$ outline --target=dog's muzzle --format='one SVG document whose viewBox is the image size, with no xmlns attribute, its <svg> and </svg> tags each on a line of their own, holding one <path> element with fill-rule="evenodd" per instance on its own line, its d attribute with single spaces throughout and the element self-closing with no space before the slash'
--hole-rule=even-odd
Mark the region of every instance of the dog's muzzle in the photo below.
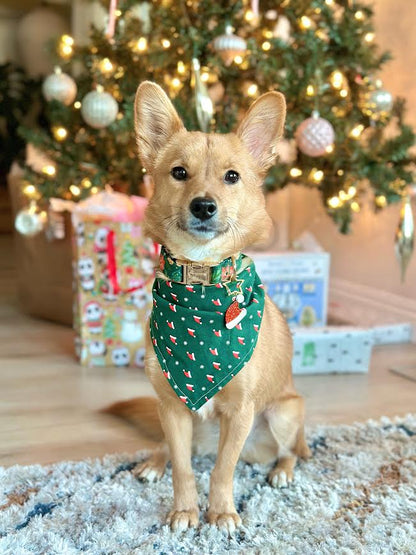
<svg viewBox="0 0 416 555">
<path fill-rule="evenodd" d="M 217 205 L 214 199 L 207 197 L 195 197 L 191 202 L 189 208 L 192 216 L 201 221 L 205 221 L 211 219 L 217 212 Z"/>
</svg>

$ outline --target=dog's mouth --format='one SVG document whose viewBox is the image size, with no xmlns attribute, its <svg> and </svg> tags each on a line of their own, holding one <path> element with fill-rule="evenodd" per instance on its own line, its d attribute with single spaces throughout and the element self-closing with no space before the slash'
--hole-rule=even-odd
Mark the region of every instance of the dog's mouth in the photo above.
<svg viewBox="0 0 416 555">
<path fill-rule="evenodd" d="M 190 221 L 185 223 L 179 220 L 177 224 L 178 228 L 182 231 L 186 232 L 192 236 L 200 239 L 211 240 L 227 232 L 229 226 L 225 225 L 220 225 L 219 222 L 208 221 L 206 222 L 202 222 L 198 220 L 191 219 Z"/>
</svg>

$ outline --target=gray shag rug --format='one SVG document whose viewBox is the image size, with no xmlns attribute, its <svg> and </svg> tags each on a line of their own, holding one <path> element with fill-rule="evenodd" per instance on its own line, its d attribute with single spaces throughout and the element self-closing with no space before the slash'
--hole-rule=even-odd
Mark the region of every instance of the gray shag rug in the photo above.
<svg viewBox="0 0 416 555">
<path fill-rule="evenodd" d="M 153 484 L 139 482 L 131 471 L 146 454 L 108 456 L 103 459 L 61 463 L 49 466 L 17 466 L 0 469 L 0 553 L 13 555 L 38 554 L 73 554 L 81 552 L 91 554 L 219 554 L 228 552 L 250 554 L 364 554 L 416 553 L 416 414 L 392 420 L 385 418 L 351 426 L 319 427 L 309 431 L 308 438 L 314 457 L 308 461 L 299 463 L 293 485 L 286 489 L 274 489 L 266 483 L 268 467 L 238 463 L 235 479 L 235 500 L 244 525 L 230 538 L 204 522 L 203 511 L 198 529 L 172 534 L 163 521 L 172 504 L 171 472 L 170 468 L 160 482 Z M 207 457 L 193 460 L 202 509 L 206 505 L 210 475 L 215 459 Z"/>
</svg>

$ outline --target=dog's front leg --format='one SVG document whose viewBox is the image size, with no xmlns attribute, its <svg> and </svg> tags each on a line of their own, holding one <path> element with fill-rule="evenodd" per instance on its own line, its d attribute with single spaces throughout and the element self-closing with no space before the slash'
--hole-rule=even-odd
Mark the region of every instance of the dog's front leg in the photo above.
<svg viewBox="0 0 416 555">
<path fill-rule="evenodd" d="M 181 531 L 198 524 L 199 516 L 198 501 L 195 480 L 191 464 L 192 436 L 192 417 L 189 409 L 178 403 L 168 403 L 160 404 L 159 411 L 161 422 L 169 448 L 172 467 L 172 473 L 174 496 L 174 503 L 173 510 L 169 513 L 167 521 L 173 531 Z"/>
<path fill-rule="evenodd" d="M 254 408 L 250 403 L 235 411 L 220 415 L 220 436 L 217 460 L 211 476 L 208 516 L 208 520 L 211 524 L 215 524 L 231 533 L 241 524 L 241 520 L 236 511 L 233 498 L 233 477 L 236 464 L 253 423 L 254 413 Z"/>
</svg>

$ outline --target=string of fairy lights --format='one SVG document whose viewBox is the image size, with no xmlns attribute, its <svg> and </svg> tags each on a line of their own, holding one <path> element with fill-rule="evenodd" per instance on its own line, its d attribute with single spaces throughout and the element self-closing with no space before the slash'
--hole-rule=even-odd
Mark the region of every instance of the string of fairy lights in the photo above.
<svg viewBox="0 0 416 555">
<path fill-rule="evenodd" d="M 305 85 L 303 95 L 306 105 L 310 106 L 310 117 L 299 123 L 293 133 L 293 138 L 286 139 L 289 146 L 309 157 L 307 162 L 296 154 L 287 160 L 287 178 L 290 182 L 319 187 L 330 177 L 328 167 L 321 161 L 336 154 L 341 145 L 334 123 L 345 120 L 344 143 L 366 140 L 366 134 L 389 120 L 393 105 L 393 97 L 380 80 L 370 75 L 351 74 L 347 68 L 336 68 L 326 74 L 320 64 L 316 64 L 316 71 Z M 166 70 L 163 75 L 163 84 L 172 98 L 178 96 L 185 85 L 193 87 L 196 112 L 200 128 L 208 131 L 215 130 L 215 109 L 224 97 L 224 87 L 216 69 L 189 58 L 180 43 L 181 29 L 172 27 L 154 37 L 149 26 L 149 9 L 143 2 L 140 6 L 143 33 L 127 42 L 133 63 L 152 52 L 172 52 L 177 58 L 174 71 Z M 94 76 L 93 89 L 81 99 L 77 97 L 77 86 L 74 79 L 57 67 L 53 74 L 45 80 L 43 89 L 46 100 L 56 100 L 80 112 L 86 125 L 96 129 L 102 129 L 123 118 L 122 103 L 123 97 L 118 84 L 127 70 L 107 51 L 104 56 L 94 44 L 89 49 L 92 61 L 89 70 Z M 324 9 L 332 9 L 335 17 L 342 17 L 343 6 L 335 0 L 324 0 L 310 3 L 310 7 L 294 21 L 285 16 L 284 8 L 290 4 L 290 0 L 279 2 L 279 10 L 267 10 L 261 17 L 254 2 L 245 1 L 243 21 L 257 31 L 256 46 L 266 56 L 273 50 L 276 39 L 293 48 L 297 47 L 292 32 L 312 34 L 325 44 L 330 40 L 328 29 L 320 24 L 320 15 Z M 234 67 L 245 71 L 251 67 L 249 37 L 241 34 L 230 22 L 212 41 L 210 47 L 222 60 L 226 67 Z M 331 177 L 339 179 L 340 187 L 324 199 L 328 212 L 333 213 L 347 209 L 354 213 L 360 212 L 365 197 L 361 183 L 349 178 L 347 169 L 339 166 Z M 69 185 L 63 196 L 68 199 L 77 200 L 101 190 L 90 174 Z M 348 6 L 352 9 L 355 23 L 362 26 L 362 40 L 364 45 L 373 45 L 376 33 L 367 25 L 368 13 L 365 8 L 354 9 L 354 0 L 348 0 Z M 56 53 L 66 68 L 78 51 L 73 38 L 66 33 L 57 42 Z M 265 90 L 251 77 L 243 82 L 241 93 L 247 98 L 255 99 Z M 51 135 L 59 143 L 74 139 L 66 125 L 54 123 L 51 127 Z M 399 177 L 389 184 L 390 188 L 407 202 L 409 192 L 406 181 Z M 25 182 L 23 192 L 33 203 L 40 199 L 41 195 L 35 183 Z M 332 95 L 331 118 L 322 117 L 319 112 L 323 96 Z M 52 161 L 42 166 L 41 173 L 48 179 L 54 178 L 57 173 L 56 162 Z M 378 190 L 372 200 L 379 210 L 390 202 L 384 192 Z M 114 16 L 116 27 L 122 25 L 126 11 L 116 8 L 109 20 Z M 356 120 L 344 118 L 352 113 L 352 104 L 357 98 L 355 91 L 361 90 L 358 100 L 359 112 L 355 109 Z M 181 3 L 190 10 L 194 9 L 196 2 L 190 0 Z M 108 42 L 115 42 L 114 32 L 107 32 Z M 82 136 L 86 129 L 81 127 L 78 132 Z M 284 72 L 276 77 L 284 80 Z"/>
</svg>

